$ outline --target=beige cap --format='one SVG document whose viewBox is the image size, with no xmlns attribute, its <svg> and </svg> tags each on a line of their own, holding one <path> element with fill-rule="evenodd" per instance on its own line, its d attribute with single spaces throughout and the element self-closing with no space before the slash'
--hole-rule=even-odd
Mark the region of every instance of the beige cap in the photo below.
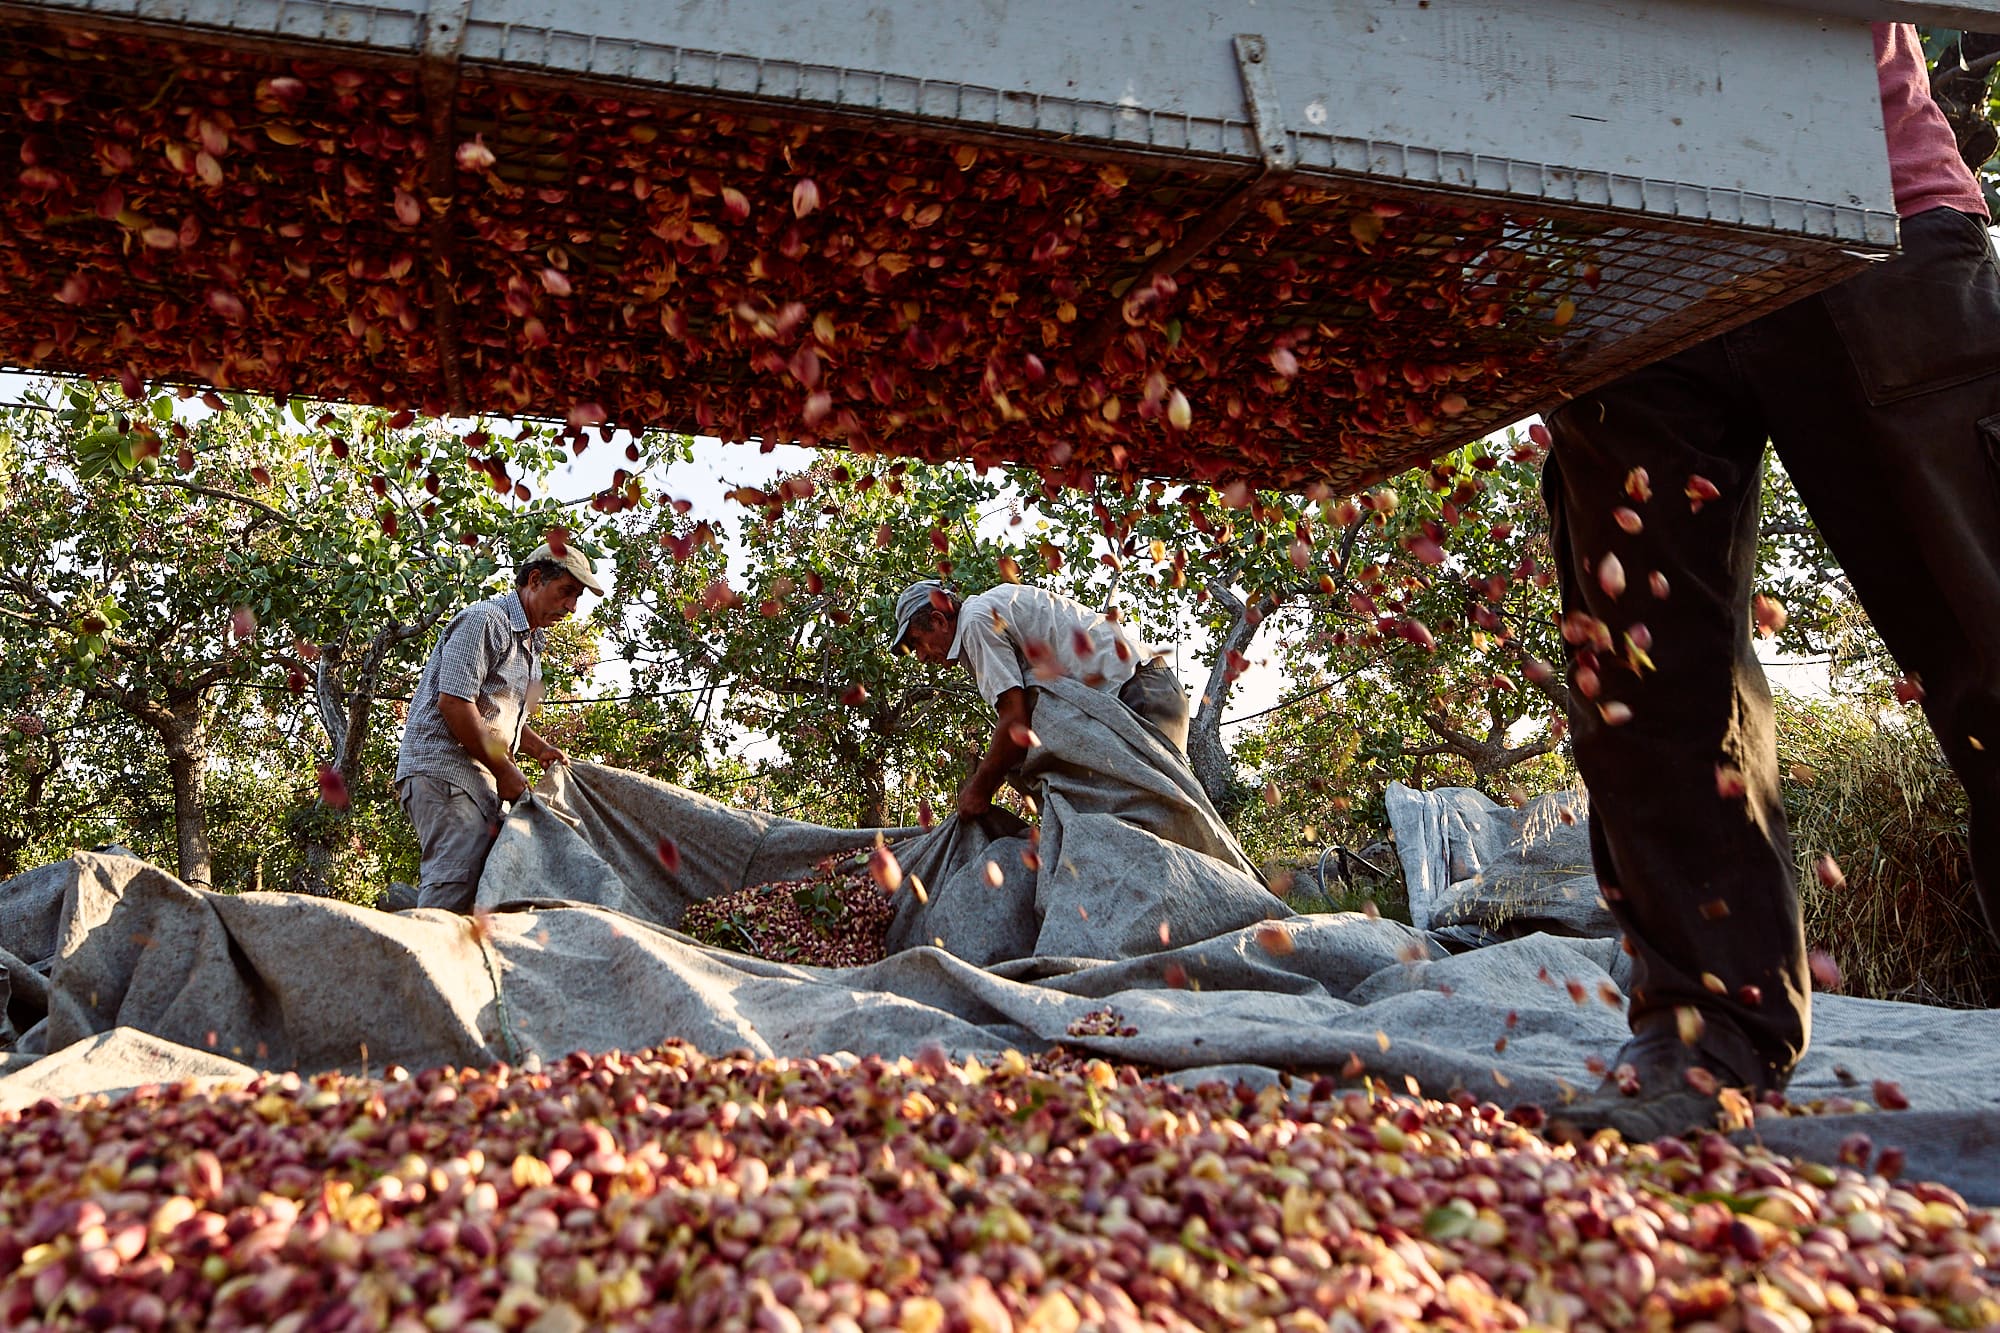
<svg viewBox="0 0 2000 1333">
<path fill-rule="evenodd" d="M 550 562 L 561 566 L 576 578 L 589 591 L 602 595 L 607 591 L 594 575 L 594 565 L 575 545 L 565 544 L 563 552 L 559 557 L 547 542 L 536 548 L 523 562 L 524 566 L 542 562 Z"/>
</svg>

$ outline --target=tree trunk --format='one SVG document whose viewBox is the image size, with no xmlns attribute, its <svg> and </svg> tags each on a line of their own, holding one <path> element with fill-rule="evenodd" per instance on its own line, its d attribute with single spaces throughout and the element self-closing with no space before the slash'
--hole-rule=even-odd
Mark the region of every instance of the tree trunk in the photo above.
<svg viewBox="0 0 2000 1333">
<path fill-rule="evenodd" d="M 348 735 L 348 700 L 342 673 L 345 654 L 345 636 L 322 646 L 321 655 L 314 670 L 314 699 L 321 724 L 328 738 L 328 752 L 337 759 L 345 748 Z"/>
<path fill-rule="evenodd" d="M 384 661 L 397 645 L 423 632 L 438 618 L 435 614 L 408 624 L 392 623 L 376 631 L 349 677 L 346 633 L 323 646 L 315 675 L 314 693 L 320 720 L 327 736 L 329 760 L 350 793 L 359 789 L 362 777 L 363 755 L 372 727 L 374 703 L 379 690 Z M 293 891 L 319 896 L 332 896 L 331 873 L 349 821 L 345 812 L 325 811 L 326 816 L 309 821 L 299 835 L 300 864 L 289 887 Z"/>
<path fill-rule="evenodd" d="M 354 699 L 344 678 L 345 635 L 324 645 L 314 675 L 314 696 L 320 721 L 327 738 L 327 751 L 332 765 L 352 792 L 359 781 L 359 755 L 365 734 L 369 698 Z M 312 818 L 296 821 L 295 836 L 300 859 L 287 888 L 292 892 L 321 897 L 332 897 L 331 877 L 336 857 L 336 844 L 343 821 L 324 818 L 325 812 L 314 809 Z"/>
<path fill-rule="evenodd" d="M 1191 768 L 1209 800 L 1220 811 L 1228 796 L 1233 776 L 1233 766 L 1219 733 L 1220 708 L 1204 706 L 1191 721 L 1188 737 L 1188 755 Z"/>
<path fill-rule="evenodd" d="M 1223 585 L 1210 584 L 1211 595 L 1233 611 L 1233 622 L 1218 642 L 1207 681 L 1189 726 L 1188 753 L 1191 768 L 1211 803 L 1227 820 L 1236 812 L 1227 808 L 1235 774 L 1234 767 L 1220 733 L 1221 721 L 1232 684 L 1229 674 L 1230 654 L 1242 655 L 1259 632 L 1261 617 L 1273 609 L 1269 599 L 1260 599 L 1256 624 L 1251 621 L 1249 608 Z"/>
<path fill-rule="evenodd" d="M 857 774 L 859 778 L 858 801 L 856 814 L 858 828 L 885 827 L 889 821 L 887 805 L 887 784 L 885 767 L 879 748 L 871 746 L 857 756 Z"/>
<path fill-rule="evenodd" d="M 205 739 L 200 697 L 175 703 L 170 720 L 161 729 L 174 791 L 179 876 L 185 883 L 204 888 L 212 887 L 212 866 L 204 807 Z"/>
<path fill-rule="evenodd" d="M 320 897 L 333 897 L 331 878 L 336 852 L 331 829 L 315 820 L 308 831 L 300 833 L 297 840 L 300 862 L 288 887 L 289 891 Z"/>
<path fill-rule="evenodd" d="M 0 835 L 0 881 L 8 880 L 22 872 L 22 853 L 31 839 L 35 822 L 33 816 L 42 802 L 49 773 L 61 768 L 59 753 L 51 740 L 49 763 L 34 770 L 13 813 L 29 831 L 19 835 Z"/>
</svg>

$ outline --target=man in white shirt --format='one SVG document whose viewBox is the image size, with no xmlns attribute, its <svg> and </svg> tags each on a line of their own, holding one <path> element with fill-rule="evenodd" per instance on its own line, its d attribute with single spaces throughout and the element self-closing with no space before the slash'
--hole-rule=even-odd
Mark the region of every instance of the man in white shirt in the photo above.
<svg viewBox="0 0 2000 1333">
<path fill-rule="evenodd" d="M 1184 752 L 1188 725 L 1187 700 L 1172 670 L 1127 627 L 1066 596 L 1027 586 L 1004 585 L 961 599 L 933 579 L 914 583 L 899 596 L 890 647 L 937 666 L 957 661 L 971 673 L 982 696 L 996 708 L 997 721 L 985 754 L 960 789 L 956 811 L 972 819 L 988 810 L 999 787 L 1027 756 L 1031 745 L 1032 689 L 1037 682 L 1065 676 L 1115 696 L 1165 737 L 1177 752 Z"/>
</svg>

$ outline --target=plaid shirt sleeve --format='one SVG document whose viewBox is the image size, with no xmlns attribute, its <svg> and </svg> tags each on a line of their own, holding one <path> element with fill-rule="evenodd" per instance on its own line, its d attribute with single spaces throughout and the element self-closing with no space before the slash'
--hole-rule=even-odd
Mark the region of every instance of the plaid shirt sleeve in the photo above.
<svg viewBox="0 0 2000 1333">
<path fill-rule="evenodd" d="M 482 605 L 469 608 L 453 620 L 439 643 L 436 688 L 440 694 L 476 701 L 505 649 L 504 636 L 507 628 L 503 618 Z"/>
</svg>

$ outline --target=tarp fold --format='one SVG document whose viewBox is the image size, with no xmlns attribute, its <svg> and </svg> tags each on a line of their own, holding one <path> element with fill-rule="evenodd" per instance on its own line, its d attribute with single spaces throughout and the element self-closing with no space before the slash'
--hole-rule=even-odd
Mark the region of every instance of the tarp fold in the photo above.
<svg viewBox="0 0 2000 1333">
<path fill-rule="evenodd" d="M 1435 1096 L 1460 1088 L 1503 1104 L 1553 1104 L 1596 1081 L 1584 1062 L 1613 1052 L 1626 1031 L 1620 991 L 1628 963 L 1615 941 L 1537 933 L 1449 956 L 1421 929 L 1356 913 L 1292 915 L 1239 863 L 1200 851 L 1201 802 L 1150 831 L 1087 804 L 1097 777 L 1062 772 L 1044 786 L 1039 867 L 1020 861 L 1025 838 L 1009 826 L 943 822 L 927 833 L 894 830 L 910 865 L 935 868 L 929 903 L 900 926 L 959 946 L 916 943 L 867 968 L 815 969 L 763 961 L 696 944 L 666 922 L 690 902 L 872 843 L 875 830 L 825 830 L 743 813 L 646 779 L 581 765 L 508 816 L 480 887 L 481 914 L 469 919 L 429 910 L 390 913 L 288 894 L 223 895 L 192 888 L 130 855 L 85 852 L 0 887 L 0 950 L 47 969 L 46 1019 L 20 1035 L 0 1075 L 0 1105 L 186 1077 L 227 1077 L 240 1067 L 314 1071 L 554 1060 L 574 1050 L 635 1049 L 678 1037 L 709 1053 L 912 1055 L 934 1046 L 957 1058 L 1057 1045 L 1164 1070 L 1334 1072 L 1359 1066 L 1400 1088 L 1408 1077 Z M 1926 1118 L 1866 1117 L 1879 1146 L 1908 1124 L 1940 1176 L 1970 1196 L 2000 1203 L 2000 1014 L 1819 996 L 1813 1048 L 1792 1084 L 1794 1097 L 1865 1096 L 1871 1079 L 1895 1079 Z M 679 868 L 668 872 L 652 843 L 677 838 Z M 1007 862 L 997 889 L 982 870 L 986 859 Z"/>
</svg>

